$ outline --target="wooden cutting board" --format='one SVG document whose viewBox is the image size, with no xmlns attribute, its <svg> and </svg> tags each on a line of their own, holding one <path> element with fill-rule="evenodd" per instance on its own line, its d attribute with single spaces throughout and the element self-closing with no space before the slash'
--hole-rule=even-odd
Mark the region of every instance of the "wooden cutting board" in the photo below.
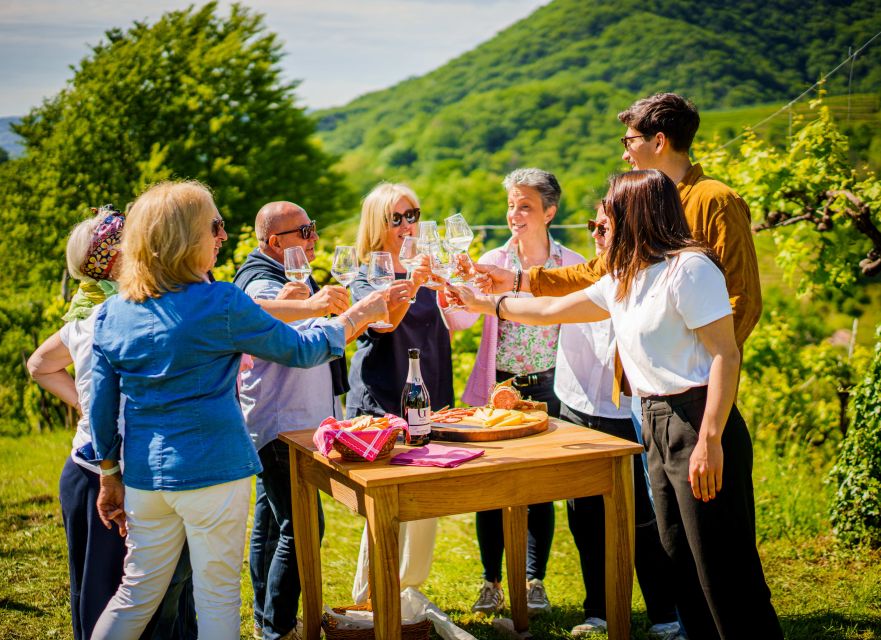
<svg viewBox="0 0 881 640">
<path fill-rule="evenodd" d="M 548 427 L 548 414 L 543 411 L 524 411 L 526 413 L 543 419 L 524 425 L 515 425 L 503 427 L 486 427 L 468 423 L 466 417 L 461 423 L 431 423 L 431 438 L 436 440 L 462 442 L 495 441 L 525 437 L 546 431 Z"/>
</svg>

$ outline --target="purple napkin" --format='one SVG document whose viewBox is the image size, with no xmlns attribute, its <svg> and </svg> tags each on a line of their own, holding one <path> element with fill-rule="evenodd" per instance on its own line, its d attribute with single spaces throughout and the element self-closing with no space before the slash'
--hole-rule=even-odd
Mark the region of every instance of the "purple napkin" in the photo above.
<svg viewBox="0 0 881 640">
<path fill-rule="evenodd" d="M 483 455 L 485 450 L 475 449 L 462 449 L 434 443 L 430 443 L 423 447 L 418 447 L 392 457 L 389 463 L 400 465 L 430 466 L 445 467 L 449 468 L 458 466 L 468 461 Z"/>
</svg>

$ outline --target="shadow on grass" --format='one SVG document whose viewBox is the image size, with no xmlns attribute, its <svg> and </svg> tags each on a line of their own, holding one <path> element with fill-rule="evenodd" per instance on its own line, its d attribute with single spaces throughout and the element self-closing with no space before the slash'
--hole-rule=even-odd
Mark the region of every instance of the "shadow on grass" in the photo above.
<svg viewBox="0 0 881 640">
<path fill-rule="evenodd" d="M 816 612 L 811 614 L 782 616 L 780 619 L 786 640 L 815 640 L 819 638 L 826 640 L 835 640 L 874 639 L 881 636 L 881 616 L 851 615 L 832 612 Z"/>
<path fill-rule="evenodd" d="M 17 612 L 31 615 L 40 616 L 47 615 L 43 609 L 8 598 L 0 598 L 0 610 Z"/>
</svg>

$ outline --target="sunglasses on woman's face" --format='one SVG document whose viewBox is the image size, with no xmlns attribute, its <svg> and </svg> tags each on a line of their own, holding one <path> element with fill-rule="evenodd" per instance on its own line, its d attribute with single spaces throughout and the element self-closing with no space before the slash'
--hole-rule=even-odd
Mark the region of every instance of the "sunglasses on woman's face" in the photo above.
<svg viewBox="0 0 881 640">
<path fill-rule="evenodd" d="M 399 227 L 405 218 L 409 224 L 414 224 L 419 221 L 421 214 L 421 210 L 418 208 L 411 208 L 401 213 L 393 212 L 391 218 L 391 225 L 394 227 Z"/>
<path fill-rule="evenodd" d="M 221 218 L 214 218 L 212 221 L 212 233 L 215 238 L 219 236 L 221 231 L 225 229 L 225 221 Z"/>
<path fill-rule="evenodd" d="M 600 237 L 604 237 L 608 229 L 606 225 L 597 222 L 593 220 L 591 220 L 587 223 L 590 233 L 596 232 Z"/>
</svg>

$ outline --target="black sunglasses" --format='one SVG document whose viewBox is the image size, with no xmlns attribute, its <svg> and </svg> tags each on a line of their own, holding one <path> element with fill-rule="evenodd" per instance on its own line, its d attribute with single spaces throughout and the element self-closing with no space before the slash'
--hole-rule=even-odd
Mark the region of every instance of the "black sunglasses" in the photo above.
<svg viewBox="0 0 881 640">
<path fill-rule="evenodd" d="M 604 237 L 608 229 L 609 228 L 605 225 L 597 222 L 593 220 L 589 220 L 587 224 L 590 232 L 592 233 L 596 232 L 600 237 Z"/>
<path fill-rule="evenodd" d="M 278 236 L 296 232 L 300 233 L 303 240 L 309 240 L 315 232 L 316 228 L 316 223 L 313 219 L 311 222 L 287 231 L 270 234 Z"/>
<path fill-rule="evenodd" d="M 402 223 L 403 219 L 406 218 L 407 222 L 411 224 L 414 224 L 419 221 L 421 214 L 421 210 L 418 208 L 412 208 L 402 212 L 404 213 L 393 212 L 391 218 L 391 225 L 394 227 L 399 227 Z"/>
<path fill-rule="evenodd" d="M 214 218 L 212 221 L 212 233 L 214 237 L 218 237 L 221 230 L 225 229 L 225 221 L 221 218 Z"/>
</svg>

